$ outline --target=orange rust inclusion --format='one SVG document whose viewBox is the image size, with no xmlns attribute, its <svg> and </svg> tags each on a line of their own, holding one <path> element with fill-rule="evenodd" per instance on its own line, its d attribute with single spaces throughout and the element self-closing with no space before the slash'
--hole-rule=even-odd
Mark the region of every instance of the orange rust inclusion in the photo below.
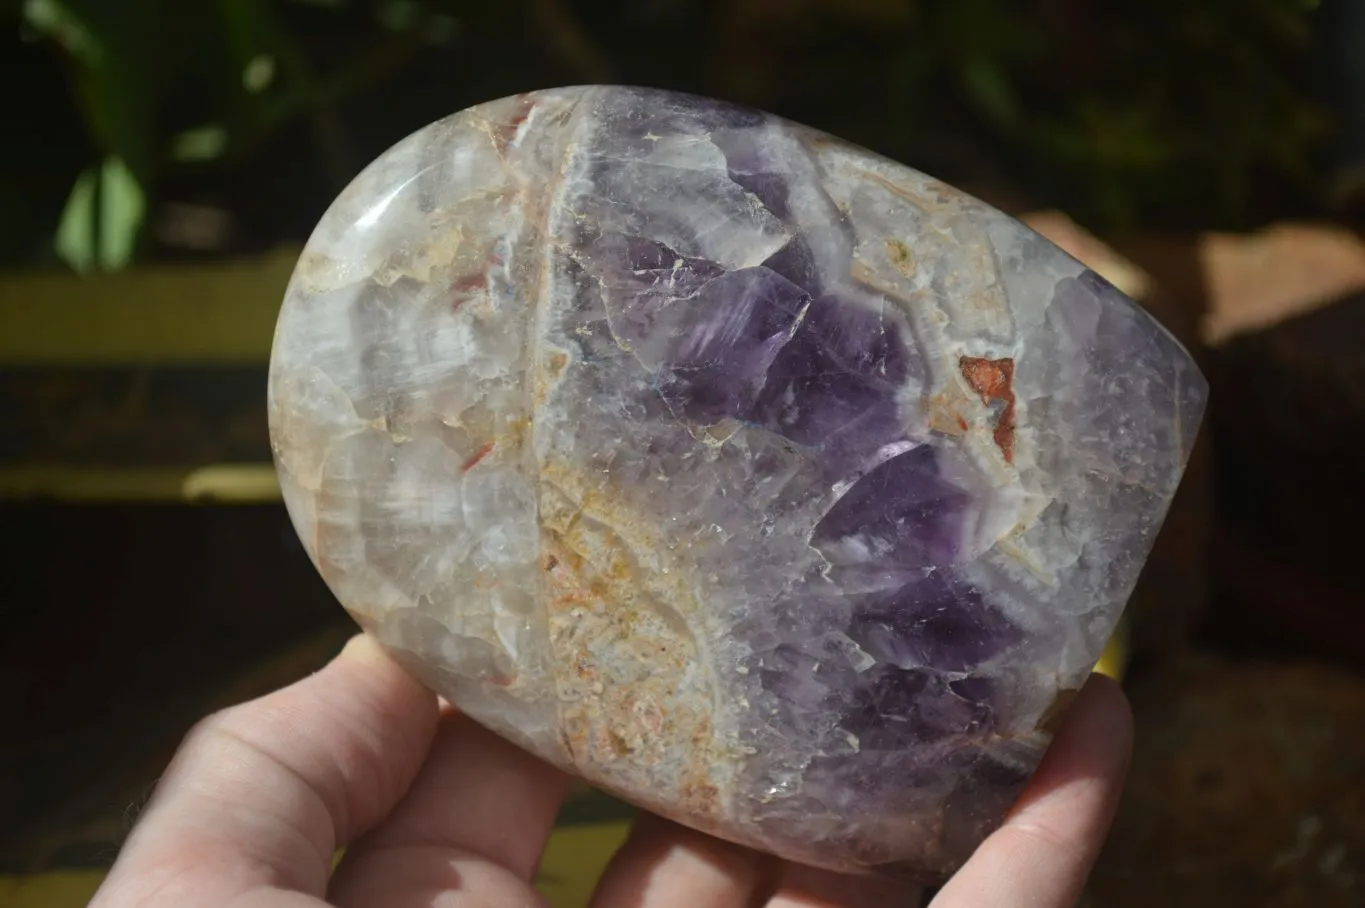
<svg viewBox="0 0 1365 908">
<path fill-rule="evenodd" d="M 495 446 L 495 441 L 488 441 L 481 446 L 471 455 L 467 458 L 461 466 L 461 473 L 466 473 L 475 466 L 489 454 Z"/>
<path fill-rule="evenodd" d="M 1013 463 L 1015 432 L 1015 394 L 1012 386 L 1015 364 L 1012 358 L 992 359 L 963 356 L 959 363 L 962 375 L 987 406 L 995 400 L 1003 404 L 994 428 L 993 437 L 1007 462 Z"/>
</svg>

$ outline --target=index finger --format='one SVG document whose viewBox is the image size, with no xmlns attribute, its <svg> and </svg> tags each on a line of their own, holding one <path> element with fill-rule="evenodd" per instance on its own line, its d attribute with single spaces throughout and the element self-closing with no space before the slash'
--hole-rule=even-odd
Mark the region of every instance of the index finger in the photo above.
<svg viewBox="0 0 1365 908">
<path fill-rule="evenodd" d="M 437 698 L 401 669 L 368 637 L 358 636 L 325 669 L 280 691 L 209 717 L 191 730 L 156 789 L 153 799 L 92 904 L 96 908 L 180 906 L 195 904 L 224 904 L 254 890 L 272 888 L 321 895 L 325 890 L 335 850 L 382 820 L 409 787 L 427 753 L 437 725 Z"/>
</svg>

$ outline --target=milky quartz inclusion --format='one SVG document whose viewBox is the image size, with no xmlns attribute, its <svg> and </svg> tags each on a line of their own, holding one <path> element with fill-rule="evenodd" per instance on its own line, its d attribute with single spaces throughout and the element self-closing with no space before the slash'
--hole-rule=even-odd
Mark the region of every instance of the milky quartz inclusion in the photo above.
<svg viewBox="0 0 1365 908">
<path fill-rule="evenodd" d="M 1207 385 L 1180 344 L 1112 286 L 1023 225 L 936 180 L 806 127 L 712 101 L 640 89 L 584 87 L 520 95 L 458 113 L 403 140 L 361 173 L 325 214 L 297 265 L 278 324 L 268 390 L 271 432 L 286 504 L 309 554 L 342 604 L 420 678 L 492 730 L 620 797 L 713 834 L 829 869 L 941 877 L 956 868 L 1001 818 L 1042 754 L 1059 707 L 1084 680 L 1119 617 L 1176 487 L 1202 415 Z"/>
</svg>

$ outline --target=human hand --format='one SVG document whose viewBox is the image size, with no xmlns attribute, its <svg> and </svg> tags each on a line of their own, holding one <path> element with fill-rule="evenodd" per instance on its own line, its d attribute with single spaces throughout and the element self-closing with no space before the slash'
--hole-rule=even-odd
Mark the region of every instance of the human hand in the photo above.
<svg viewBox="0 0 1365 908">
<path fill-rule="evenodd" d="M 322 671 L 276 693 L 215 715 L 197 725 L 180 748 L 91 908 L 317 908 L 324 905 L 397 908 L 462 908 L 542 905 L 531 883 L 566 787 L 565 776 L 441 704 L 363 635 Z M 935 896 L 933 908 L 1059 908 L 1075 903 L 1109 827 L 1131 751 L 1131 717 L 1119 686 L 1096 674 L 1081 692 L 1042 764 L 1005 824 Z M 789 865 L 655 818 L 643 817 L 602 876 L 592 908 L 669 908 L 675 906 L 802 908 L 917 904 L 921 895 L 891 881 L 852 880 Z M 344 844 L 347 854 L 333 873 L 333 854 Z"/>
</svg>

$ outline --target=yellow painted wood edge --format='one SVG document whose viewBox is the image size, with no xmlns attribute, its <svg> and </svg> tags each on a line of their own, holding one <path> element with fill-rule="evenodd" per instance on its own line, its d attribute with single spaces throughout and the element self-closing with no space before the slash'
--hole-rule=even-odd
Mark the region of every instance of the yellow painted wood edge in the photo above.
<svg viewBox="0 0 1365 908">
<path fill-rule="evenodd" d="M 80 908 L 88 904 L 105 877 L 104 870 L 58 870 L 23 876 L 0 876 L 0 908 Z"/>
<path fill-rule="evenodd" d="M 81 468 L 40 466 L 0 469 L 0 500 L 50 498 L 62 501 L 109 502 L 226 503 L 254 504 L 279 502 L 281 495 L 273 464 L 215 464 L 192 469 Z"/>
<path fill-rule="evenodd" d="M 1126 615 L 1120 621 L 1104 650 L 1094 669 L 1095 672 L 1105 675 L 1121 682 L 1125 674 L 1129 657 L 1129 623 Z"/>
<path fill-rule="evenodd" d="M 550 838 L 538 873 L 536 887 L 554 908 L 585 908 L 601 874 L 614 854 L 626 840 L 630 823 L 623 821 L 557 828 Z"/>
<path fill-rule="evenodd" d="M 22 272 L 0 274 L 0 366 L 93 366 L 139 364 L 268 363 L 277 316 L 299 251 L 285 248 L 265 256 L 210 265 L 148 266 L 87 278 L 58 273 Z"/>
</svg>

